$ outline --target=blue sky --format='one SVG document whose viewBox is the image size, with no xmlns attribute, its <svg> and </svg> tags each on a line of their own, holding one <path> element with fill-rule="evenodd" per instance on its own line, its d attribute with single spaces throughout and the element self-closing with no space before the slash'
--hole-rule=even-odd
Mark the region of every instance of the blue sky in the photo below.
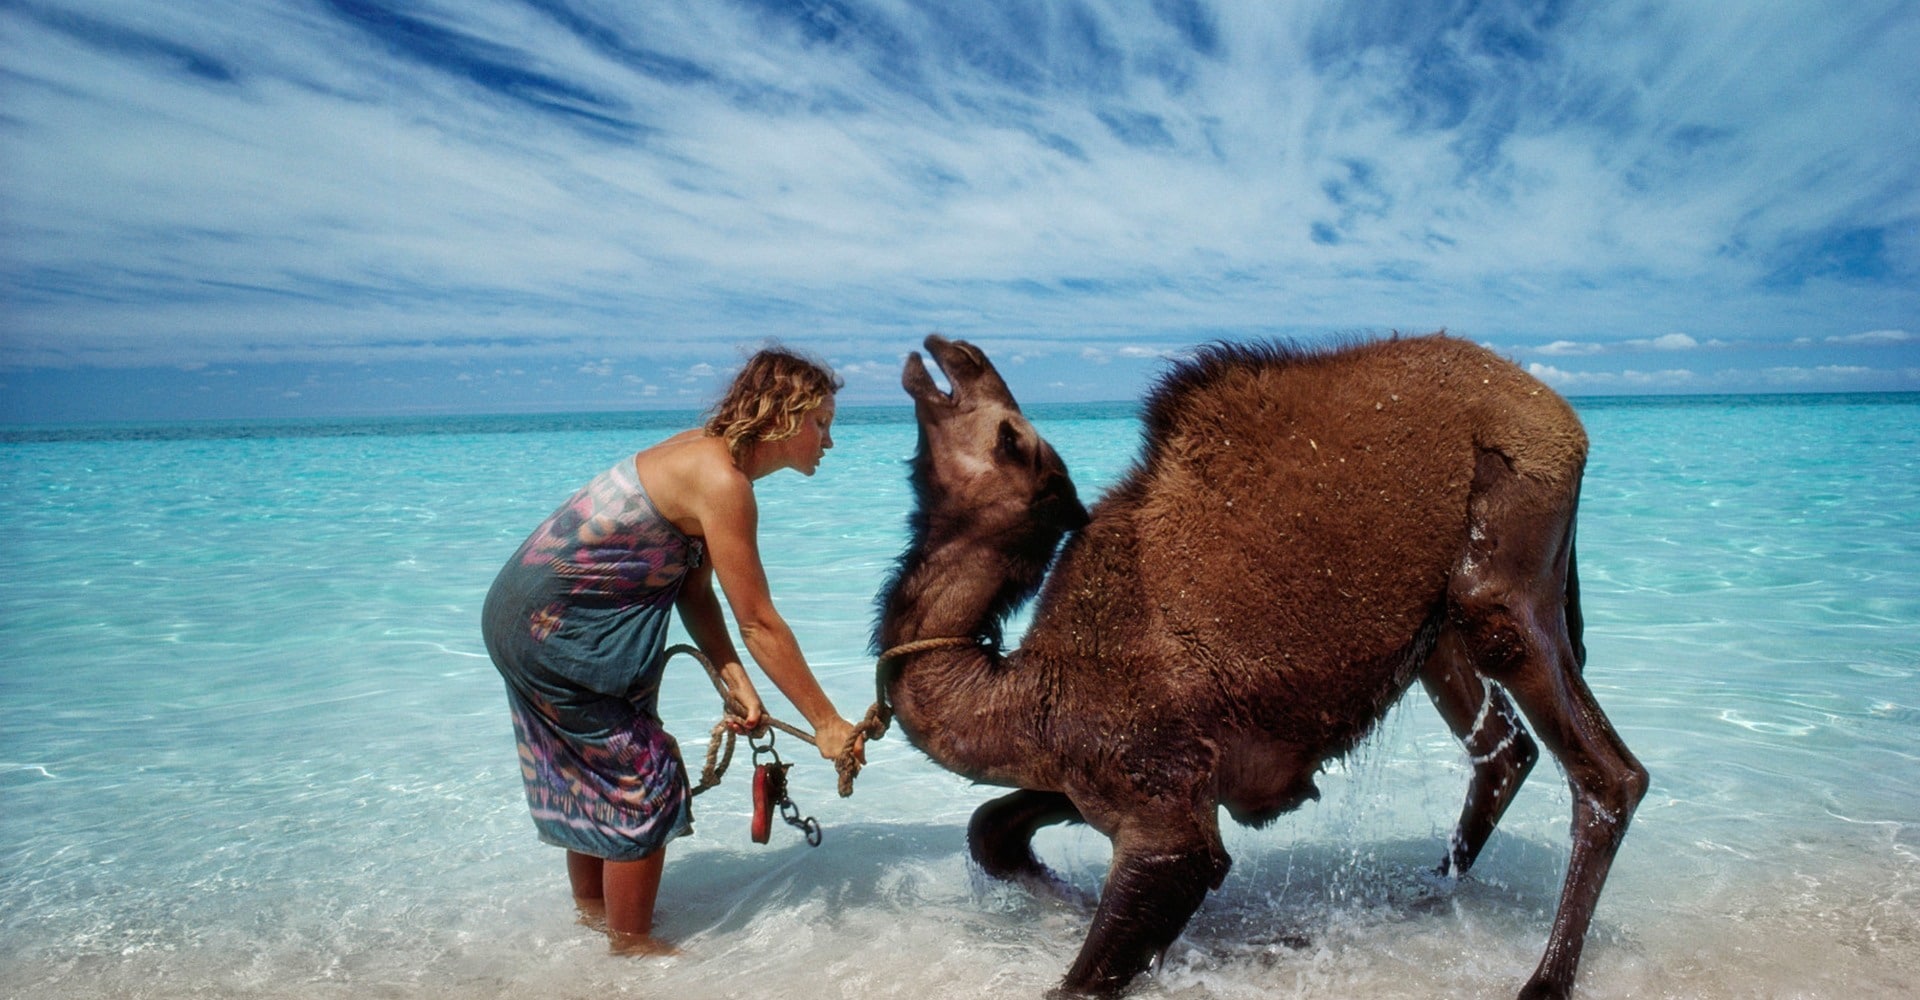
<svg viewBox="0 0 1920 1000">
<path fill-rule="evenodd" d="M 899 359 L 930 330 L 981 342 L 1028 401 L 1134 398 L 1168 357 L 1205 340 L 1447 330 L 1496 347 L 1566 393 L 1920 390 L 1920 4 L 1887 2 L 1611 3 L 794 0 L 290 0 L 0 1 L 0 421 L 623 409 L 700 406 L 748 349 L 770 336 L 818 351 L 848 378 L 847 402 L 899 403 Z"/>
</svg>

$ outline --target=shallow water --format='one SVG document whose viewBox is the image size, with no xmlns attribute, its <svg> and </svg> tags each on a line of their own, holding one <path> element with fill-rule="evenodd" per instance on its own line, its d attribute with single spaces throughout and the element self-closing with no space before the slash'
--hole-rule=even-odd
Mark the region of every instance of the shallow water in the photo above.
<svg viewBox="0 0 1920 1000">
<path fill-rule="evenodd" d="M 478 641 L 478 607 L 493 573 L 530 528 L 582 480 L 688 418 L 671 415 L 68 430 L 0 438 L 0 698 L 0 995 L 46 997 L 1034 997 L 1057 981 L 1083 938 L 1089 908 L 987 882 L 964 859 L 966 816 L 993 792 L 950 777 L 893 737 L 875 744 L 853 798 L 837 799 L 830 767 L 790 744 L 794 799 L 826 827 L 817 850 L 783 826 L 766 847 L 748 841 L 746 783 L 737 776 L 697 801 L 697 834 L 671 847 L 658 928 L 686 951 L 664 961 L 610 958 L 603 938 L 575 922 L 558 852 L 537 843 L 524 813 L 501 686 Z M 1602 900 L 1582 966 L 1581 997 L 1896 997 L 1920 991 L 1920 395 L 1578 401 L 1594 444 L 1581 510 L 1580 555 L 1591 686 L 1653 778 Z M 1431 877 L 1465 790 L 1465 756 L 1417 693 L 1320 783 L 1326 795 L 1264 831 L 1228 830 L 1235 868 L 1138 993 L 1146 997 L 1509 997 L 1537 963 L 1567 854 L 1568 792 L 1552 766 L 1538 768 L 1468 881 Z M 775 595 L 843 711 L 856 715 L 872 697 L 871 600 L 903 542 L 912 426 L 904 412 L 847 410 L 820 475 L 763 481 L 763 536 Z M 1035 418 L 1091 498 L 1132 461 L 1138 431 L 1125 409 L 1036 409 Z M 664 692 L 663 714 L 694 757 L 717 710 L 705 677 L 681 659 Z M 1043 832 L 1039 851 L 1083 894 L 1097 893 L 1108 855 L 1103 839 L 1081 828 Z"/>
</svg>

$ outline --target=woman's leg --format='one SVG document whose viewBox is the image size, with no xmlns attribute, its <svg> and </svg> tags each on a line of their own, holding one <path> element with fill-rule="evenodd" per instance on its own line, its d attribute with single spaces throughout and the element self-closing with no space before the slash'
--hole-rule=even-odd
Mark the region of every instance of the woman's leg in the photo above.
<svg viewBox="0 0 1920 1000">
<path fill-rule="evenodd" d="M 646 857 L 632 862 L 604 861 L 603 866 L 603 890 L 610 938 L 614 952 L 625 954 L 651 954 L 672 953 L 672 947 L 651 937 L 653 914 L 664 864 L 665 846 Z"/>
<path fill-rule="evenodd" d="M 604 901 L 603 867 L 605 862 L 600 858 L 570 850 L 567 853 L 567 867 L 572 893 L 576 901 Z"/>
<path fill-rule="evenodd" d="M 570 850 L 567 853 L 567 869 L 573 897 L 583 923 L 604 929 L 607 911 L 603 875 L 605 862 L 600 858 Z"/>
</svg>

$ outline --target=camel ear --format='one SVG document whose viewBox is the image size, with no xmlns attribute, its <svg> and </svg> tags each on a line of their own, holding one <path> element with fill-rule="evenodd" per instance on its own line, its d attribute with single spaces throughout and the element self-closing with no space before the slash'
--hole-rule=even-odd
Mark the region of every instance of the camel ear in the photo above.
<svg viewBox="0 0 1920 1000">
<path fill-rule="evenodd" d="M 1067 531 L 1077 531 L 1090 523 L 1090 515 L 1078 497 L 1077 489 L 1064 462 L 1048 443 L 1041 439 L 1036 461 L 1046 472 L 1032 506 L 1036 516 Z"/>
<path fill-rule="evenodd" d="M 1090 523 L 1091 517 L 1077 495 L 1077 489 L 1067 475 L 1056 473 L 1049 476 L 1041 495 L 1033 506 L 1036 514 L 1068 531 L 1077 531 Z"/>
</svg>

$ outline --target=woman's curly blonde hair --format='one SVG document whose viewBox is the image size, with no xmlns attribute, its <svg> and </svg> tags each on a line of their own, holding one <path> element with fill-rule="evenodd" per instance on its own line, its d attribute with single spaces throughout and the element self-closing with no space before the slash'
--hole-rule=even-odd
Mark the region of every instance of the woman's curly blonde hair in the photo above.
<svg viewBox="0 0 1920 1000">
<path fill-rule="evenodd" d="M 845 383 L 826 365 L 794 350 L 775 344 L 761 349 L 748 359 L 726 393 L 710 412 L 703 428 L 708 435 L 724 439 L 736 464 L 742 460 L 747 449 L 756 442 L 785 440 L 799 433 L 802 416 L 834 395 Z"/>
</svg>

